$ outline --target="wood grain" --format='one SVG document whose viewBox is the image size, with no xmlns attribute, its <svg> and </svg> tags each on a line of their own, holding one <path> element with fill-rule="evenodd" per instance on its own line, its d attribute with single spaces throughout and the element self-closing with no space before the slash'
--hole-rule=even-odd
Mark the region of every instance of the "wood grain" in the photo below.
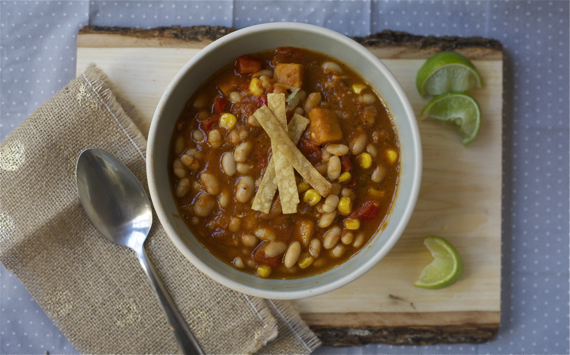
<svg viewBox="0 0 570 355">
<path fill-rule="evenodd" d="M 379 342 L 394 344 L 430 344 L 440 342 L 484 342 L 496 337 L 500 321 L 501 244 L 502 54 L 500 43 L 492 40 L 478 39 L 423 37 L 389 31 L 357 40 L 365 45 L 387 65 L 401 84 L 417 116 L 428 100 L 419 96 L 415 88 L 415 74 L 426 58 L 441 49 L 455 49 L 471 58 L 482 74 L 485 88 L 471 91 L 483 110 L 483 121 L 479 137 L 468 147 L 462 146 L 455 128 L 428 121 L 419 122 L 424 158 L 423 178 L 417 206 L 406 230 L 392 251 L 375 267 L 361 278 L 338 290 L 327 294 L 294 302 L 305 320 L 327 344 L 340 346 Z M 106 72 L 124 96 L 138 108 L 144 121 L 140 129 L 146 134 L 155 108 L 162 93 L 172 78 L 187 61 L 208 43 L 231 30 L 218 28 L 213 30 L 201 27 L 197 29 L 164 28 L 147 30 L 117 28 L 105 29 L 91 27 L 81 31 L 78 40 L 77 73 L 81 73 L 89 63 L 94 62 Z M 446 289 L 434 291 L 415 288 L 413 284 L 423 267 L 432 260 L 422 240 L 432 234 L 443 236 L 456 246 L 465 261 L 465 275 L 458 283 Z"/>
</svg>

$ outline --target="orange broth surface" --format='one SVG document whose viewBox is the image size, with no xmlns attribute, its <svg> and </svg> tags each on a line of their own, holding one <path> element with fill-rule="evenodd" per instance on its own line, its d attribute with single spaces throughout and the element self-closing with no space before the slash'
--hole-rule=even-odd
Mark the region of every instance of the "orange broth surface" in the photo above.
<svg viewBox="0 0 570 355">
<path fill-rule="evenodd" d="M 400 162 L 398 139 L 393 122 L 381 99 L 364 80 L 343 64 L 322 54 L 303 49 L 283 47 L 237 58 L 206 81 L 187 102 L 181 113 L 172 136 L 169 162 L 170 184 L 180 215 L 201 244 L 220 260 L 244 272 L 266 278 L 289 279 L 311 276 L 331 269 L 358 253 L 381 227 L 389 211 L 397 189 Z M 252 115 L 256 110 L 267 103 L 267 93 L 283 93 L 288 100 L 287 119 L 296 112 L 310 119 L 310 123 L 297 146 L 302 153 L 332 184 L 331 194 L 336 195 L 345 208 L 338 205 L 333 212 L 324 212 L 326 196 L 312 206 L 305 194 L 308 187 L 299 174 L 295 172 L 300 201 L 295 214 L 282 214 L 278 191 L 268 214 L 252 210 L 252 201 L 272 154 L 270 138 Z M 349 147 L 349 153 L 340 156 L 341 176 L 328 178 L 328 165 L 332 156 L 327 149 L 332 144 Z M 222 162 L 223 154 L 233 154 L 236 171 L 229 177 Z M 340 126 L 342 137 L 326 136 L 328 124 Z M 245 195 L 235 195 L 245 182 L 253 183 Z M 325 215 L 334 221 L 327 226 L 320 222 Z M 324 112 L 326 119 L 315 122 Z M 272 243 L 272 254 L 265 250 Z M 372 163 L 367 166 L 368 156 Z"/>
</svg>

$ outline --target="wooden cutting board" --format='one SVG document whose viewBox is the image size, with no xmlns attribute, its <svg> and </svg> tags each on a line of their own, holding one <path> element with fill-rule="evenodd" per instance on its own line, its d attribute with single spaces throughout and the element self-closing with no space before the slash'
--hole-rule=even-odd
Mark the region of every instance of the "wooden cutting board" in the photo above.
<svg viewBox="0 0 570 355">
<path fill-rule="evenodd" d="M 503 57 L 501 43 L 481 38 L 433 38 L 386 31 L 366 38 L 356 38 L 387 65 L 401 84 L 408 97 L 417 116 L 429 100 L 419 96 L 415 87 L 415 75 L 425 59 L 441 49 L 454 49 L 470 58 L 481 72 L 485 87 L 471 92 L 482 108 L 483 120 L 479 136 L 470 146 L 464 148 L 455 129 L 429 120 L 419 122 L 424 157 L 423 177 L 417 206 L 406 230 L 392 251 L 372 270 L 356 281 L 336 291 L 312 298 L 294 301 L 303 318 L 327 345 L 355 345 L 372 342 L 399 344 L 431 344 L 439 342 L 486 342 L 496 337 L 500 321 L 501 254 L 502 114 Z M 77 73 L 82 73 L 89 63 L 95 63 L 106 72 L 121 93 L 137 107 L 144 121 L 140 123 L 141 130 L 146 134 L 156 106 L 166 86 L 183 65 L 202 48 L 232 29 L 201 26 L 193 28 L 172 27 L 147 30 L 107 27 L 85 27 L 78 35 Z M 412 286 L 422 269 L 431 261 L 431 254 L 422 244 L 427 235 L 441 235 L 457 247 L 465 263 L 464 277 L 453 286 L 440 290 L 425 290 Z"/>
</svg>

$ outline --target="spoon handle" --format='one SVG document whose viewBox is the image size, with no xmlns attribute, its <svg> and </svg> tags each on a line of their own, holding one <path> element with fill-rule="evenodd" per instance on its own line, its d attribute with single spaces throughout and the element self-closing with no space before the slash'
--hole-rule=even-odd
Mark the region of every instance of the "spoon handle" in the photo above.
<svg viewBox="0 0 570 355">
<path fill-rule="evenodd" d="M 148 277 L 153 288 L 170 325 L 174 333 L 175 338 L 178 345 L 184 354 L 201 355 L 205 355 L 198 342 L 186 324 L 167 290 L 162 283 L 157 272 L 142 245 L 140 250 L 135 250 L 143 269 Z"/>
</svg>

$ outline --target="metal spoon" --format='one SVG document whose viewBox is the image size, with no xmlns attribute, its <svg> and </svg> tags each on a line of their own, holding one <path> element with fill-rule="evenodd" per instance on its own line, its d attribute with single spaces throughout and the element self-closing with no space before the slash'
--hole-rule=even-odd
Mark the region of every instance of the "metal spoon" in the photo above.
<svg viewBox="0 0 570 355">
<path fill-rule="evenodd" d="M 172 329 L 178 345 L 185 354 L 204 354 L 195 338 L 187 326 L 166 289 L 162 283 L 144 248 L 144 243 L 152 226 L 152 209 L 151 204 L 144 189 L 133 173 L 122 163 L 112 155 L 100 149 L 87 149 L 80 154 L 76 166 L 76 174 L 79 197 L 82 205 L 95 227 L 108 239 L 117 244 L 129 247 L 135 251 L 144 271 L 148 277 Z"/>
</svg>

